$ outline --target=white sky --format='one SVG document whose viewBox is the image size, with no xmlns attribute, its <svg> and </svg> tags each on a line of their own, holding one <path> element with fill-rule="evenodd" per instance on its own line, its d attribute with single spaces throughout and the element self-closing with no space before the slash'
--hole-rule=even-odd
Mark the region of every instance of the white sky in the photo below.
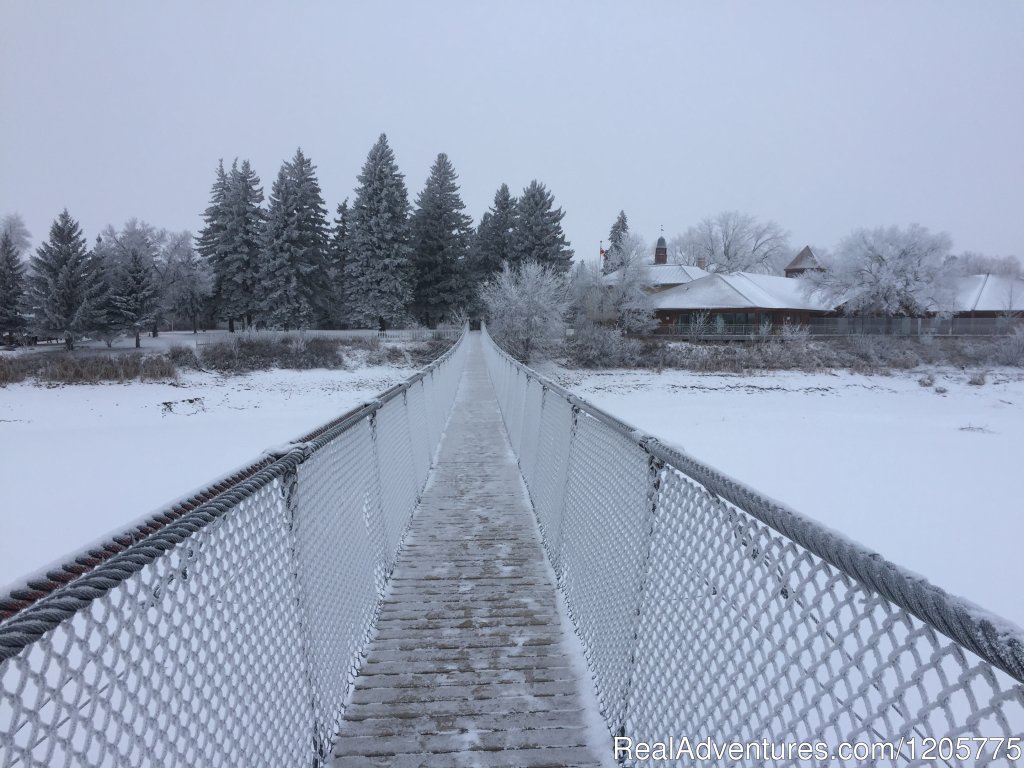
<svg viewBox="0 0 1024 768">
<path fill-rule="evenodd" d="M 414 200 L 438 151 L 447 151 L 458 171 L 469 212 L 478 220 L 503 180 L 517 193 L 534 177 L 548 184 L 567 214 L 563 225 L 578 255 L 592 258 L 621 207 L 635 230 L 653 241 L 661 224 L 670 237 L 706 215 L 733 208 L 776 220 L 792 233 L 792 243 L 831 246 L 854 227 L 916 223 L 952 234 L 956 249 L 1024 256 L 1024 7 L 1020 2 L 542 2 L 279 2 L 68 2 L 0 0 L 0 213 L 21 212 L 37 242 L 63 206 L 82 222 L 90 242 L 104 225 L 138 217 L 169 229 L 198 228 L 218 158 L 248 157 L 268 190 L 280 164 L 300 145 L 316 164 L 329 209 L 351 194 L 359 168 L 379 132 L 387 132 Z"/>
</svg>

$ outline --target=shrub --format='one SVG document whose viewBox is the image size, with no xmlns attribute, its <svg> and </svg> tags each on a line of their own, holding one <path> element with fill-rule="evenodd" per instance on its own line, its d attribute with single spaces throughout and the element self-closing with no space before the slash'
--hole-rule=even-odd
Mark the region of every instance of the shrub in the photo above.
<svg viewBox="0 0 1024 768">
<path fill-rule="evenodd" d="M 0 355 L 0 386 L 20 382 L 27 378 L 29 369 L 23 358 L 17 357 L 10 355 Z"/>
<path fill-rule="evenodd" d="M 111 381 L 122 382 L 136 380 L 164 380 L 177 378 L 177 370 L 173 361 L 166 355 L 119 354 L 115 355 L 89 355 L 58 353 L 54 352 L 29 355 L 16 358 L 0 358 L 0 383 L 5 384 L 24 380 L 31 377 L 43 382 L 63 384 L 95 383 Z"/>
<path fill-rule="evenodd" d="M 619 329 L 587 323 L 580 323 L 566 345 L 568 356 L 575 364 L 586 367 L 630 367 L 635 365 L 642 356 L 641 344 L 637 340 L 625 337 Z"/>
<path fill-rule="evenodd" d="M 222 372 L 241 373 L 274 368 L 306 369 L 319 368 L 337 368 L 343 365 L 344 359 L 341 353 L 342 340 L 328 337 L 306 337 L 301 334 L 265 337 L 243 334 L 223 342 L 219 342 L 202 348 L 201 359 L 205 367 Z"/>
<path fill-rule="evenodd" d="M 1004 365 L 1024 367 L 1024 327 L 1018 326 L 1013 332 L 1001 338 L 994 353 L 995 362 Z"/>
<path fill-rule="evenodd" d="M 167 353 L 168 358 L 179 368 L 198 369 L 200 368 L 199 358 L 194 348 L 178 345 L 170 347 Z"/>
<path fill-rule="evenodd" d="M 969 385 L 977 386 L 981 386 L 985 385 L 986 381 L 986 374 L 984 371 L 980 371 L 973 374 L 968 380 Z"/>
<path fill-rule="evenodd" d="M 929 387 L 934 386 L 935 382 L 935 378 L 933 374 L 927 374 L 918 380 L 919 385 L 923 387 Z"/>
</svg>

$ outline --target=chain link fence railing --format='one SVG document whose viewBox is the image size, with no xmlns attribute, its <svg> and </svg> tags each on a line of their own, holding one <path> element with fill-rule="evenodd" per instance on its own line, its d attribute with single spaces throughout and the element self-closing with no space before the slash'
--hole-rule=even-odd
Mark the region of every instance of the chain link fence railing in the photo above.
<svg viewBox="0 0 1024 768">
<path fill-rule="evenodd" d="M 408 523 L 424 484 L 459 384 L 467 344 L 464 336 L 443 356 L 403 384 L 118 537 L 0 599 L 0 768 L 219 766 L 225 768 L 324 765 L 341 721 L 344 704 Z"/>
<path fill-rule="evenodd" d="M 535 508 L 544 544 L 585 650 L 609 733 L 649 744 L 710 739 L 717 744 L 768 742 L 773 745 L 903 742 L 899 750 L 877 756 L 800 762 L 800 758 L 711 760 L 716 765 L 1016 765 L 1006 739 L 1024 738 L 1024 630 L 936 587 L 836 533 L 612 417 L 516 362 L 485 337 L 485 357 L 508 431 Z M 1001 752 L 990 742 L 968 741 L 970 756 L 942 742 L 923 760 L 926 739 L 1003 740 Z M 629 764 L 667 764 L 654 758 Z"/>
</svg>

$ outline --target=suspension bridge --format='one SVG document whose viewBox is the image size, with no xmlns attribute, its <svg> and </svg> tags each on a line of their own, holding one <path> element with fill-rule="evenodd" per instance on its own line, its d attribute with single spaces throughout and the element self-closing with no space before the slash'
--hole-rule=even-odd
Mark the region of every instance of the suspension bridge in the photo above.
<svg viewBox="0 0 1024 768">
<path fill-rule="evenodd" d="M 484 332 L 464 334 L 447 353 L 410 380 L 135 527 L 0 599 L 0 766 L 592 766 L 613 764 L 613 745 L 711 739 L 715 744 L 900 743 L 897 751 L 873 765 L 1013 765 L 1024 729 L 1024 632 L 1003 621 L 584 402 L 505 355 Z M 751 754 L 718 765 L 809 765 L 798 755 L 777 759 Z M 621 750 L 614 758 L 627 765 L 688 764 Z M 828 765 L 863 765 L 864 758 L 836 756 Z"/>
</svg>

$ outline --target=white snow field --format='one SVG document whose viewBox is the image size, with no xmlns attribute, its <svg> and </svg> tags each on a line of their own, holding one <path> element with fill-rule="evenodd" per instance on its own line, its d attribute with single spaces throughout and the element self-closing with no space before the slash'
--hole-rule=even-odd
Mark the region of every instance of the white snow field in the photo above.
<svg viewBox="0 0 1024 768">
<path fill-rule="evenodd" d="M 353 408 L 416 372 L 412 367 L 370 366 L 351 370 L 276 370 L 233 376 L 194 372 L 182 373 L 178 382 L 50 386 L 22 383 L 0 388 L 0 585 L 21 586 L 22 577 L 112 533 L 121 532 L 138 520 L 258 457 L 263 450 L 286 443 Z"/>
<path fill-rule="evenodd" d="M 704 375 L 681 371 L 649 372 L 623 371 L 592 372 L 558 369 L 548 372 L 580 396 L 642 430 L 687 450 L 692 455 L 930 579 L 936 584 L 1024 626 L 1024 373 L 1011 370 L 990 372 L 983 387 L 968 385 L 970 374 L 955 370 L 935 371 L 935 385 L 949 390 L 944 394 L 920 385 L 921 372 L 887 376 L 788 372 L 754 376 Z"/>
</svg>

